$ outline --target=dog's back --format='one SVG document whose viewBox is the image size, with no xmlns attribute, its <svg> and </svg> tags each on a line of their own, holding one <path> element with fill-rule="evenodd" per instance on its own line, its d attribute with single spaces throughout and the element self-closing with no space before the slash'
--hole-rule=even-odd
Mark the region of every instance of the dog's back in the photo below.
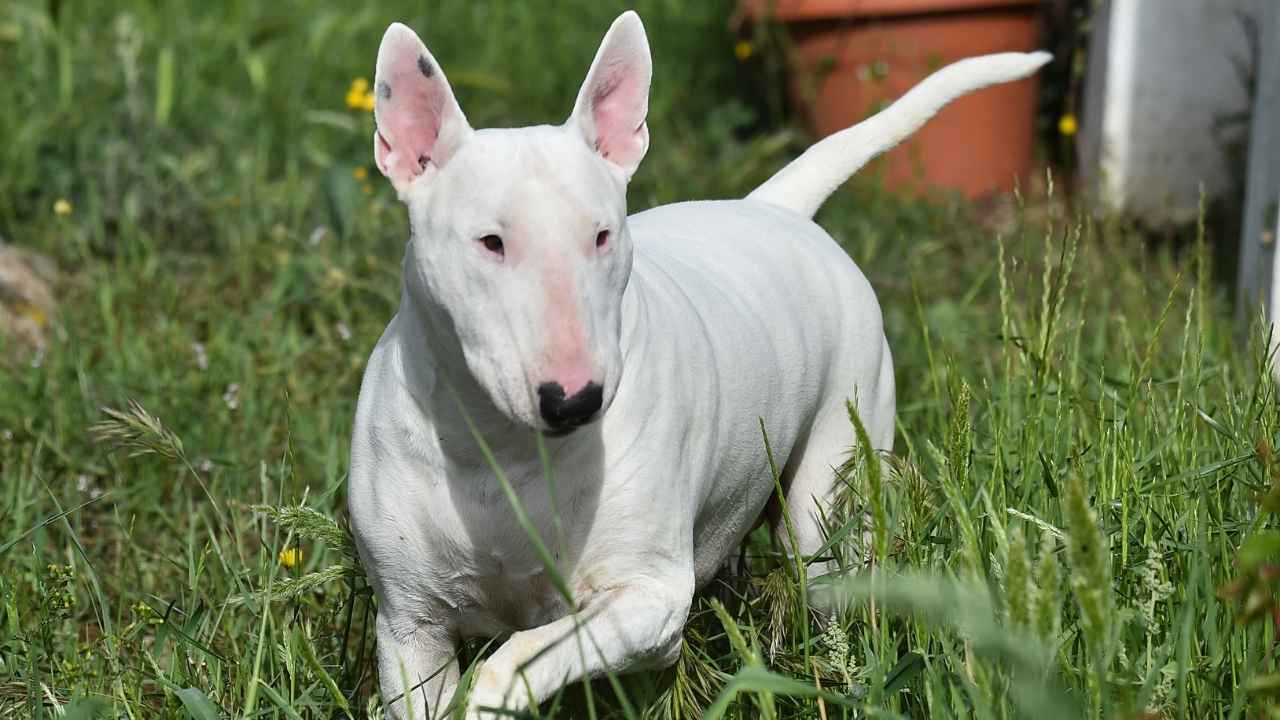
<svg viewBox="0 0 1280 720">
<path fill-rule="evenodd" d="M 641 430 L 668 447 L 681 446 L 682 466 L 671 471 L 693 485 L 697 579 L 704 583 L 757 517 L 774 489 L 763 453 L 759 418 L 764 418 L 775 459 L 791 481 L 816 433 L 836 432 L 843 453 L 852 437 L 844 402 L 854 397 L 877 447 L 888 450 L 892 440 L 893 378 L 878 304 L 869 283 L 849 256 L 815 223 L 793 212 L 752 200 L 679 203 L 633 215 L 629 221 L 636 248 L 635 264 L 624 307 L 623 352 L 634 375 L 628 378 L 614 406 L 618 426 Z M 829 482 L 831 465 L 825 460 L 825 477 Z"/>
<path fill-rule="evenodd" d="M 675 483 L 692 485 L 695 576 L 704 584 L 753 524 L 774 489 L 770 468 L 760 454 L 761 421 L 782 474 L 791 527 L 804 553 L 820 547 L 825 533 L 820 520 L 836 486 L 831 472 L 846 459 L 853 435 L 847 411 L 851 402 L 877 451 L 892 448 L 895 392 L 890 350 L 884 337 L 880 309 L 870 285 L 855 264 L 811 218 L 830 194 L 869 160 L 900 143 L 952 100 L 977 89 L 1030 75 L 1051 58 L 1044 52 L 999 54 L 960 61 L 933 74 L 885 110 L 863 122 L 820 141 L 742 201 L 676 203 L 638 214 L 627 221 L 635 240 L 635 266 L 624 304 L 623 351 L 635 376 L 620 390 L 613 417 L 604 422 L 624 433 L 640 428 L 653 435 L 647 442 L 677 449 L 678 466 L 669 469 Z M 670 337 L 670 345 L 654 341 L 654 337 Z M 679 329 L 662 335 L 663 324 Z M 687 363 L 688 372 L 670 371 Z"/>
</svg>

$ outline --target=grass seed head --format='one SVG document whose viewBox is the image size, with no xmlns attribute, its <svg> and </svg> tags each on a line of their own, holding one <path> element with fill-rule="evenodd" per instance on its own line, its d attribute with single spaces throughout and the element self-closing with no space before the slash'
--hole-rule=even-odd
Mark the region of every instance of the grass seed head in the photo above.
<svg viewBox="0 0 1280 720">
<path fill-rule="evenodd" d="M 137 401 L 130 400 L 127 411 L 105 407 L 101 410 L 107 418 L 89 427 L 89 434 L 96 442 L 129 451 L 129 457 L 154 454 L 171 459 L 182 459 L 185 455 L 181 438 L 164 426 L 160 419 L 146 411 Z"/>
<path fill-rule="evenodd" d="M 1059 594 L 1061 582 L 1061 572 L 1056 553 L 1058 544 L 1057 537 L 1051 534 L 1045 534 L 1042 539 L 1039 559 L 1037 563 L 1033 585 L 1034 618 L 1036 634 L 1040 640 L 1048 644 L 1055 642 L 1060 631 L 1062 598 Z"/>
<path fill-rule="evenodd" d="M 1067 528 L 1067 547 L 1070 564 L 1070 582 L 1080 610 L 1085 638 L 1095 653 L 1105 653 L 1109 643 L 1112 613 L 1111 586 L 1107 555 L 1096 517 L 1089 505 L 1083 483 L 1078 475 L 1073 475 L 1068 483 L 1064 512 Z"/>
<path fill-rule="evenodd" d="M 1020 528 L 1016 527 L 1010 532 L 1006 558 L 1004 562 L 1005 570 L 1004 584 L 1006 611 L 1011 627 L 1017 630 L 1027 630 L 1031 625 L 1032 587 L 1032 579 L 1027 547 L 1024 534 Z"/>
</svg>

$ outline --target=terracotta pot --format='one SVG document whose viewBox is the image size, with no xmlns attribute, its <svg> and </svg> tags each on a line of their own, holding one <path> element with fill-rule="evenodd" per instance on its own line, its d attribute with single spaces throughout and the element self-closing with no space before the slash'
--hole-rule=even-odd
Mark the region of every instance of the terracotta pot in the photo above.
<svg viewBox="0 0 1280 720">
<path fill-rule="evenodd" d="M 788 24 L 799 64 L 792 75 L 791 90 L 814 132 L 822 137 L 849 126 L 875 113 L 941 66 L 966 57 L 995 52 L 1036 50 L 1040 39 L 1039 0 L 746 0 L 747 12 L 756 17 L 771 16 Z M 971 198 L 1013 189 L 1017 181 L 1025 184 L 1031 171 L 1038 84 L 1034 78 L 989 88 L 957 100 L 942 111 L 908 141 L 870 166 L 890 188 L 916 193 L 928 188 L 958 189 Z"/>
</svg>

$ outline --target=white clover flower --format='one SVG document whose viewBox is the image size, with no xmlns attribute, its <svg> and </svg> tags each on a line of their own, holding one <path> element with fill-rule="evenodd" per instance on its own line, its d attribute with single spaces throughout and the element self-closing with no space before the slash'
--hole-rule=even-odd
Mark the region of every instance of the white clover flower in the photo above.
<svg viewBox="0 0 1280 720">
<path fill-rule="evenodd" d="M 312 230 L 308 237 L 308 244 L 311 246 L 315 246 L 324 240 L 328 233 L 329 232 L 327 227 L 323 225 L 319 225 Z"/>
<path fill-rule="evenodd" d="M 228 409 L 234 411 L 238 409 L 239 405 L 238 395 L 240 387 L 238 383 L 231 383 L 225 390 L 222 398 Z"/>
<path fill-rule="evenodd" d="M 209 365 L 207 353 L 204 344 L 199 342 L 194 342 L 192 345 L 192 349 L 195 355 L 196 364 L 199 370 L 206 371 Z"/>
</svg>

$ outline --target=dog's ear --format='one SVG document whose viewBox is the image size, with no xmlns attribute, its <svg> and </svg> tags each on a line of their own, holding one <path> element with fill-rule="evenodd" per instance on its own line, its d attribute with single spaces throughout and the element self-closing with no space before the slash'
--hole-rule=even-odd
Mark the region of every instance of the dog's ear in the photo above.
<svg viewBox="0 0 1280 720">
<path fill-rule="evenodd" d="M 603 40 L 577 98 L 569 124 L 580 132 L 587 144 L 608 161 L 619 168 L 630 178 L 644 157 L 649 141 L 646 119 L 652 71 L 650 52 L 643 25 L 635 12 L 627 11 L 616 19 Z"/>
<path fill-rule="evenodd" d="M 394 23 L 387 29 L 380 46 L 376 63 L 375 88 L 375 118 L 374 153 L 377 166 L 402 196 L 413 181 L 423 174 L 443 166 L 472 131 L 456 101 L 449 83 L 433 57 L 416 34 L 404 24 Z"/>
</svg>

